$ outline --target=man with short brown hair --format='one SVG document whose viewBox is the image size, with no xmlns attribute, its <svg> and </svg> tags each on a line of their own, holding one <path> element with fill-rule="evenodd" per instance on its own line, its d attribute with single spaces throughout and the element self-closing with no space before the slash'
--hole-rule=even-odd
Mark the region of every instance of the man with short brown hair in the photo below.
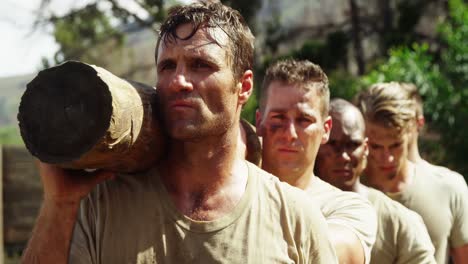
<svg viewBox="0 0 468 264">
<path fill-rule="evenodd" d="M 336 256 L 327 236 L 327 225 L 317 206 L 313 206 L 306 195 L 244 160 L 238 153 L 239 121 L 242 108 L 252 93 L 253 85 L 252 61 L 253 55 L 253 38 L 240 13 L 219 3 L 207 4 L 194 3 L 190 5 L 172 9 L 162 25 L 156 59 L 159 112 L 170 141 L 166 157 L 148 171 L 134 174 L 120 174 L 115 179 L 101 182 L 110 175 L 93 177 L 86 175 L 74 177 L 65 171 L 47 164 L 40 164 L 45 193 L 44 203 L 33 234 L 23 259 L 27 263 L 290 263 L 336 263 Z"/>
<path fill-rule="evenodd" d="M 318 204 L 327 221 L 330 231 L 330 238 L 336 250 L 340 263 L 368 263 L 371 249 L 375 239 L 376 225 L 376 215 L 371 205 L 357 194 L 344 192 L 317 178 L 314 174 L 314 163 L 319 146 L 327 141 L 332 124 L 328 112 L 329 93 L 327 76 L 319 66 L 309 61 L 286 60 L 277 62 L 268 68 L 263 85 L 261 94 L 260 107 L 257 113 L 257 133 L 263 138 L 262 168 L 275 175 L 281 180 L 306 191 Z"/>
<path fill-rule="evenodd" d="M 396 82 L 374 84 L 358 96 L 357 103 L 366 121 L 366 135 L 369 139 L 369 157 L 367 167 L 365 171 L 366 183 L 384 192 L 390 197 L 421 215 L 423 219 L 435 248 L 435 255 L 437 263 L 447 263 L 449 259 L 449 251 L 455 263 L 465 263 L 468 258 L 468 194 L 466 186 L 460 186 L 457 181 L 453 181 L 420 164 L 415 164 L 408 159 L 408 146 L 412 136 L 411 132 L 416 126 L 416 119 L 415 102 L 406 86 Z"/>
</svg>

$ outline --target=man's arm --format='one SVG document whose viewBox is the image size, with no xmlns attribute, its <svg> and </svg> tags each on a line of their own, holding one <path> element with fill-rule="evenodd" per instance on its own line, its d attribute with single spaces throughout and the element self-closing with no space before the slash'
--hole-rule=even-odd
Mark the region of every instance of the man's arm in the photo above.
<svg viewBox="0 0 468 264">
<path fill-rule="evenodd" d="M 334 247 L 338 257 L 339 263 L 359 264 L 363 264 L 365 261 L 365 256 L 363 247 L 358 237 L 351 231 L 346 227 L 340 225 L 334 224 L 329 224 L 329 236 L 330 240 Z"/>
<path fill-rule="evenodd" d="M 396 264 L 419 263 L 432 264 L 436 264 L 435 255 L 435 250 L 426 227 L 420 215 L 395 202 L 396 208 L 395 212 L 399 212 L 398 216 L 399 218 L 399 225 L 397 238 L 398 256 Z"/>
<path fill-rule="evenodd" d="M 109 172 L 100 172 L 89 175 L 75 175 L 57 167 L 39 162 L 38 163 L 39 170 L 44 190 L 44 200 L 30 240 L 22 258 L 22 263 L 67 263 L 71 239 L 81 199 L 91 191 L 94 186 L 106 179 L 113 177 L 113 174 Z"/>
<path fill-rule="evenodd" d="M 468 262 L 468 244 L 458 247 L 452 249 L 451 252 L 453 259 L 454 263 L 457 264 L 467 264 Z"/>
<path fill-rule="evenodd" d="M 451 256 L 455 264 L 468 263 L 468 186 L 462 175 L 452 171 L 445 169 L 445 177 L 453 182 L 452 186 L 453 198 L 451 201 L 451 208 L 453 216 L 453 224 L 450 236 L 451 252 Z"/>
</svg>

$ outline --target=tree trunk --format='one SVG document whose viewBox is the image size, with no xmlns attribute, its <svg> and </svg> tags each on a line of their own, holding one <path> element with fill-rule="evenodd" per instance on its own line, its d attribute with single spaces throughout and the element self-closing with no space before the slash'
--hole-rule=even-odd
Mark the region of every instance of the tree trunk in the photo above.
<svg viewBox="0 0 468 264">
<path fill-rule="evenodd" d="M 359 13 L 359 9 L 357 5 L 355 0 L 351 0 L 349 1 L 350 5 L 351 15 L 353 38 L 353 43 L 355 54 L 355 56 L 358 68 L 358 73 L 359 75 L 363 75 L 365 71 L 365 66 L 364 53 L 362 48 L 361 29 Z"/>
<path fill-rule="evenodd" d="M 156 89 L 143 84 L 124 80 L 99 67 L 78 62 L 71 61 L 42 71 L 28 84 L 25 92 L 21 99 L 18 116 L 19 124 L 22 137 L 28 150 L 41 161 L 58 165 L 65 168 L 81 169 L 86 168 L 99 168 L 121 172 L 134 172 L 148 168 L 159 159 L 164 150 L 164 137 L 157 118 L 154 101 L 156 97 Z"/>
</svg>

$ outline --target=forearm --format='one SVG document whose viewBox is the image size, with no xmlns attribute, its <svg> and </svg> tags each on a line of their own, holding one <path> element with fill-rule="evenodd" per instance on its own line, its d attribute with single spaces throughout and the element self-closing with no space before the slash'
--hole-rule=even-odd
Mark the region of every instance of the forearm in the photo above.
<svg viewBox="0 0 468 264">
<path fill-rule="evenodd" d="M 78 212 L 79 206 L 79 202 L 74 202 L 60 203 L 52 201 L 44 201 L 38 217 L 31 237 L 22 258 L 22 263 L 55 263 L 59 264 L 68 262 L 69 250 L 74 226 Z"/>
</svg>

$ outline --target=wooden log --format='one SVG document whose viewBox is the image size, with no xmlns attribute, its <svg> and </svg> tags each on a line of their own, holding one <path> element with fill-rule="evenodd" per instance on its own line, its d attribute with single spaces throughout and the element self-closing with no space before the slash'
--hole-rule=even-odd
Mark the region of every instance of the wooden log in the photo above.
<svg viewBox="0 0 468 264">
<path fill-rule="evenodd" d="M 156 89 L 140 83 L 124 80 L 99 67 L 75 61 L 70 61 L 57 66 L 41 71 L 27 86 L 26 90 L 21 99 L 18 116 L 19 125 L 22 137 L 28 150 L 41 161 L 58 165 L 65 168 L 79 169 L 88 168 L 100 168 L 120 172 L 133 172 L 145 169 L 158 160 L 164 150 L 164 136 L 155 112 Z"/>
<path fill-rule="evenodd" d="M 246 144 L 246 154 L 245 159 L 256 165 L 260 167 L 261 166 L 262 152 L 262 145 L 260 140 L 256 133 L 256 128 L 246 120 L 245 119 L 241 119 L 240 123 L 243 130 L 245 131 L 246 139 L 245 146 Z"/>
</svg>

